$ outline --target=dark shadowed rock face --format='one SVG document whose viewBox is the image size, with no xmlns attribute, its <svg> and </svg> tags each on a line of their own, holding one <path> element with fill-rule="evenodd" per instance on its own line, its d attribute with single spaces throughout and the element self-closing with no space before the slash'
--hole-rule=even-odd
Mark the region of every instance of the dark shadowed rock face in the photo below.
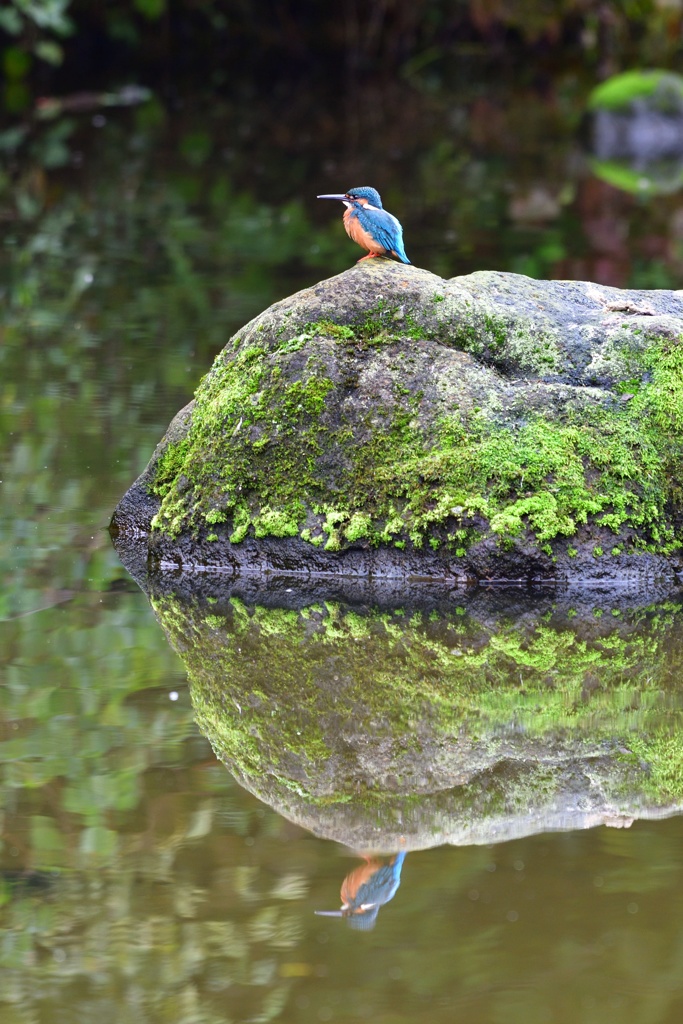
<svg viewBox="0 0 683 1024">
<path fill-rule="evenodd" d="M 197 390 L 195 401 L 177 415 L 145 471 L 117 506 L 113 530 L 144 537 L 153 561 L 188 566 L 223 566 L 238 570 L 424 576 L 461 580 L 485 579 L 673 583 L 680 567 L 683 448 L 683 296 L 676 292 L 624 292 L 587 283 L 534 281 L 517 275 L 484 272 L 446 281 L 419 269 L 376 258 L 274 305 L 246 326 L 227 345 Z"/>
</svg>

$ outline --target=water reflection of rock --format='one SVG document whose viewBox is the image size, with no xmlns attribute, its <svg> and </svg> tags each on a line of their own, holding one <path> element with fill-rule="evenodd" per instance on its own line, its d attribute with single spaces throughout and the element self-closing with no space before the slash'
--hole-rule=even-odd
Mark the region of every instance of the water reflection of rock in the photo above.
<svg viewBox="0 0 683 1024">
<path fill-rule="evenodd" d="M 357 849 L 391 852 L 449 843 L 488 843 L 543 831 L 629 824 L 634 818 L 667 816 L 683 809 L 683 746 L 675 678 L 683 650 L 674 628 L 680 611 L 672 602 L 641 607 L 600 594 L 568 595 L 453 591 L 427 598 L 408 591 L 402 608 L 383 606 L 376 590 L 371 602 L 309 596 L 295 580 L 283 580 L 277 597 L 269 596 L 268 584 L 203 577 L 190 598 L 187 577 L 169 579 L 152 590 L 152 603 L 163 627 L 187 666 L 197 719 L 217 753 L 241 784 L 287 817 L 314 832 Z"/>
</svg>

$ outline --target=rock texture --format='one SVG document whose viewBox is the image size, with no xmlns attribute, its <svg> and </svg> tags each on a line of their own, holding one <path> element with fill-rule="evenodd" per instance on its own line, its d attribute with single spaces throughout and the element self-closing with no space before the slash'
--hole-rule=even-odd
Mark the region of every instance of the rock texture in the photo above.
<svg viewBox="0 0 683 1024">
<path fill-rule="evenodd" d="M 484 580 L 675 584 L 681 567 L 683 436 L 683 294 L 676 292 L 625 292 L 581 282 L 541 282 L 516 275 L 485 272 L 446 281 L 417 268 L 375 258 L 276 304 L 251 322 L 230 341 L 196 391 L 196 399 L 177 415 L 144 473 L 120 502 L 113 519 L 114 532 L 145 539 L 152 564 L 240 571 L 427 577 L 467 582 Z"/>
<path fill-rule="evenodd" d="M 577 605 L 546 595 L 470 592 L 461 600 L 426 601 L 423 593 L 401 607 L 312 600 L 295 582 L 279 595 L 246 579 L 231 584 L 213 574 L 154 583 L 149 594 L 160 622 L 186 666 L 197 720 L 221 759 L 242 785 L 297 824 L 354 848 L 390 851 L 439 845 L 496 842 L 541 831 L 630 824 L 632 819 L 667 816 L 683 810 L 683 756 L 681 708 L 675 692 L 683 654 L 678 607 L 671 602 L 645 607 L 601 600 Z"/>
</svg>

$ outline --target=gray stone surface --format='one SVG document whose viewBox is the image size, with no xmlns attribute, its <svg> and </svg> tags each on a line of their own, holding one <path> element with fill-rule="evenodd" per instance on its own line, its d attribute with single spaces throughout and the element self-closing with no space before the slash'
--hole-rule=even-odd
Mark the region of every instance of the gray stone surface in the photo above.
<svg viewBox="0 0 683 1024">
<path fill-rule="evenodd" d="M 677 480 L 683 464 L 683 391 L 676 361 L 683 325 L 683 293 L 663 291 L 623 291 L 582 282 L 538 281 L 512 274 L 481 272 L 447 281 L 417 268 L 375 258 L 278 303 L 253 320 L 228 343 L 197 392 L 196 400 L 177 415 L 146 469 L 119 504 L 113 520 L 114 532 L 146 538 L 152 563 L 162 567 L 219 568 L 235 572 L 404 576 L 451 580 L 553 581 L 613 585 L 675 585 L 680 571 L 681 508 Z M 532 427 L 547 433 L 552 462 L 546 475 L 529 471 L 522 448 Z M 464 429 L 462 449 L 482 483 L 479 495 L 469 488 L 457 447 L 438 470 L 448 423 Z M 552 446 L 565 430 L 578 431 L 571 454 L 582 473 L 577 499 Z M 290 397 L 323 382 L 321 409 L 292 411 Z M 482 464 L 482 437 L 495 457 L 497 444 L 514 452 L 500 468 Z M 256 359 L 258 383 L 240 399 L 228 398 Z M 619 497 L 622 479 L 630 510 L 614 525 L 613 497 Z M 551 501 L 551 527 L 543 526 L 546 502 Z M 383 438 L 396 440 L 390 453 Z M 368 519 L 365 535 L 356 526 Z"/>
</svg>

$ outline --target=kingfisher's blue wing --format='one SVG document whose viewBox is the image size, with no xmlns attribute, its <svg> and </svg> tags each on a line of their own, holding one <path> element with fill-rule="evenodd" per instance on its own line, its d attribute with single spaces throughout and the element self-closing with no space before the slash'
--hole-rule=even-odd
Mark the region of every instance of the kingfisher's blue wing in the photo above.
<svg viewBox="0 0 683 1024">
<path fill-rule="evenodd" d="M 358 213 L 360 224 L 385 250 L 395 252 L 403 263 L 409 264 L 410 262 L 405 252 L 403 240 L 403 231 L 400 222 L 386 210 L 369 210 L 361 209 Z"/>
<path fill-rule="evenodd" d="M 383 905 L 393 898 L 400 884 L 400 880 L 402 864 L 406 854 L 401 852 L 394 859 L 392 863 L 383 865 L 368 878 L 359 888 L 356 894 L 353 905 L 359 907 L 365 904 Z"/>
</svg>

